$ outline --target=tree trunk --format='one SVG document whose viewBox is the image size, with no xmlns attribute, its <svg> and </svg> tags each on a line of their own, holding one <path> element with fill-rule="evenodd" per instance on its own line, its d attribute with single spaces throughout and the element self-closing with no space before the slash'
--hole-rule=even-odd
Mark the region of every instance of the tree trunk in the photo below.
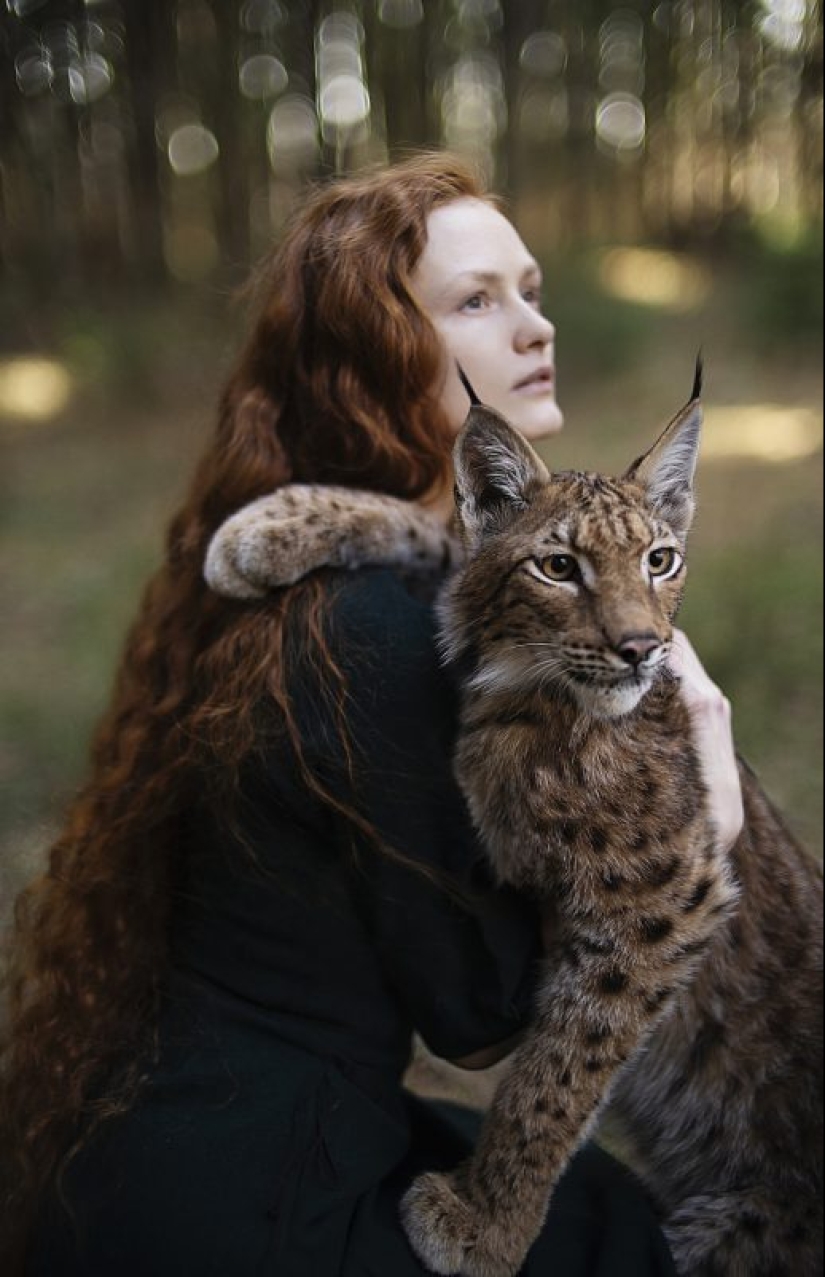
<svg viewBox="0 0 825 1277">
<path fill-rule="evenodd" d="M 217 216 L 218 236 L 224 261 L 247 268 L 250 248 L 249 225 L 249 172 L 243 145 L 238 69 L 238 14 L 235 6 L 226 4 L 224 0 L 213 0 L 212 8 L 217 30 L 217 73 L 214 81 L 216 97 L 209 116 L 220 148 L 218 176 L 218 207 Z"/>
<path fill-rule="evenodd" d="M 166 276 L 163 241 L 163 218 L 156 127 L 158 101 L 164 87 L 174 81 L 164 73 L 176 54 L 175 5 L 167 0 L 126 0 L 123 11 L 130 100 L 134 127 L 134 144 L 129 149 L 129 168 L 137 242 L 135 263 L 139 278 L 150 284 L 159 284 Z"/>
</svg>

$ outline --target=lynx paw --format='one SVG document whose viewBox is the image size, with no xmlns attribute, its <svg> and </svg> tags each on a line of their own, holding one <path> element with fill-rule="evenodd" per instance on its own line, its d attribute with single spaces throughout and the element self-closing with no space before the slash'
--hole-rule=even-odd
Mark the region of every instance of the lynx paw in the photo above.
<svg viewBox="0 0 825 1277">
<path fill-rule="evenodd" d="M 515 1277 L 523 1263 L 523 1255 L 515 1257 L 508 1253 L 507 1238 L 497 1233 L 489 1217 L 484 1217 L 456 1191 L 452 1177 L 441 1174 L 427 1174 L 417 1179 L 402 1201 L 401 1211 L 405 1229 L 412 1248 L 430 1271 L 449 1277 Z"/>
</svg>

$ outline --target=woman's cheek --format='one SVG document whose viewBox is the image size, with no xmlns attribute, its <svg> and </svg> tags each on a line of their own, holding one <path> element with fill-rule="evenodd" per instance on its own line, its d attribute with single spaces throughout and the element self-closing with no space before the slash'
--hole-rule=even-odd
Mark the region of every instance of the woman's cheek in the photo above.
<svg viewBox="0 0 825 1277">
<path fill-rule="evenodd" d="M 440 399 L 441 406 L 446 415 L 453 433 L 457 435 L 462 428 L 466 420 L 469 408 L 468 396 L 459 377 L 458 365 L 464 366 L 460 354 L 448 349 L 448 365 Z"/>
</svg>

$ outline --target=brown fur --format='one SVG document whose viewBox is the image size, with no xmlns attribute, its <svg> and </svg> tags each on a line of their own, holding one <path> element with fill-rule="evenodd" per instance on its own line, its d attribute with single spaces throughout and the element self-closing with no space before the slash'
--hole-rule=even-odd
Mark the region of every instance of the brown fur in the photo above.
<svg viewBox="0 0 825 1277">
<path fill-rule="evenodd" d="M 404 1199 L 403 1215 L 412 1245 L 433 1272 L 473 1277 L 509 1277 L 518 1272 L 543 1222 L 554 1185 L 609 1099 L 634 1136 L 682 1277 L 811 1277 L 821 1271 L 821 874 L 784 827 L 746 766 L 741 768 L 746 829 L 729 856 L 718 848 L 686 709 L 665 663 L 684 580 L 682 566 L 658 579 L 646 567 L 652 546 L 683 554 L 693 509 L 692 487 L 702 410 L 694 401 L 622 480 L 579 474 L 550 475 L 530 448 L 495 413 L 476 407 L 456 447 L 457 505 L 468 559 L 449 584 L 440 603 L 444 651 L 463 673 L 463 705 L 456 765 L 458 778 L 499 879 L 531 892 L 553 916 L 555 941 L 545 963 L 533 1021 L 499 1088 L 475 1152 L 454 1174 L 421 1176 Z M 316 536 L 307 528 L 289 547 L 289 579 L 297 579 L 302 552 L 317 567 Z M 277 583 L 288 565 L 272 563 L 263 539 L 256 559 L 255 584 Z M 385 563 L 399 511 L 377 511 L 371 497 L 372 536 L 382 518 L 381 561 Z M 561 561 L 552 555 L 575 559 L 576 575 L 569 581 L 551 579 Z M 254 543 L 261 510 L 243 523 L 245 544 Z M 304 493 L 315 515 L 323 510 L 324 489 Z M 351 528 L 360 497 L 348 493 Z M 327 513 L 327 528 L 339 528 L 340 511 Z"/>
<path fill-rule="evenodd" d="M 417 576 L 429 573 L 442 574 L 459 561 L 460 549 L 446 532 L 443 523 L 408 501 L 377 494 L 359 492 L 354 505 L 352 489 L 328 486 L 289 484 L 273 495 L 251 503 L 225 522 L 209 545 L 204 573 L 210 588 L 225 596 L 250 600 L 264 597 L 272 585 L 276 564 L 278 585 L 291 585 L 319 567 L 354 569 L 366 563 L 391 565 Z"/>
</svg>

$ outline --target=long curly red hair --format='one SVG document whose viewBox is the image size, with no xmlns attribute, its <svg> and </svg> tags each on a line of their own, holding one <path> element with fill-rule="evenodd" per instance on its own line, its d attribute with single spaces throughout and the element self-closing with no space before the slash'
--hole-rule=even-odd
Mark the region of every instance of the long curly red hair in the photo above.
<svg viewBox="0 0 825 1277">
<path fill-rule="evenodd" d="M 9 1226 L 5 1240 L 6 1272 L 21 1265 L 26 1228 L 41 1192 L 91 1126 L 132 1103 L 151 1052 L 159 986 L 166 961 L 170 880 L 179 851 L 178 822 L 203 788 L 205 768 L 228 804 L 241 762 L 255 746 L 255 707 L 268 697 L 291 730 L 285 659 L 286 624 L 300 625 L 333 689 L 344 728 L 343 687 L 323 639 L 321 588 L 317 583 L 296 587 L 259 605 L 239 605 L 209 594 L 201 575 L 205 549 L 217 526 L 239 507 L 290 480 L 354 485 L 413 499 L 446 480 L 451 436 L 436 392 L 444 373 L 443 346 L 412 290 L 411 275 L 426 245 L 428 214 L 459 197 L 483 198 L 481 180 L 463 161 L 429 154 L 377 173 L 313 190 L 279 247 L 257 276 L 254 324 L 221 400 L 216 433 L 197 470 L 187 500 L 169 528 L 164 563 L 149 584 L 124 650 L 111 701 L 94 738 L 90 776 L 73 803 L 44 872 L 17 901 L 4 981 L 6 1007 L 0 1042 L 0 1214 Z"/>
</svg>

